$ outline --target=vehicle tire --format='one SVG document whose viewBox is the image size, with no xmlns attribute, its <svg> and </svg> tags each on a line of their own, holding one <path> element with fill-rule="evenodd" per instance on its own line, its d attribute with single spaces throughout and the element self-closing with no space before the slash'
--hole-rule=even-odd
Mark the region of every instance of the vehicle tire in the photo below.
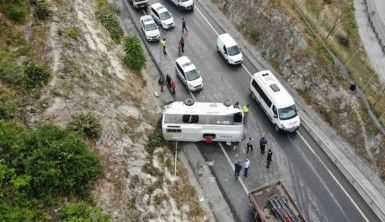
<svg viewBox="0 0 385 222">
<path fill-rule="evenodd" d="M 184 104 L 188 106 L 192 106 L 194 104 L 194 100 L 191 98 L 187 98 L 184 102 Z"/>
<path fill-rule="evenodd" d="M 224 106 L 228 107 L 232 105 L 230 99 L 226 99 L 223 104 L 224 104 Z"/>
<path fill-rule="evenodd" d="M 217 52 L 220 53 L 218 46 L 216 46 Z"/>
<path fill-rule="evenodd" d="M 274 130 L 278 133 L 280 133 L 281 130 L 280 129 L 275 123 L 274 126 Z"/>
<path fill-rule="evenodd" d="M 253 92 L 251 90 L 250 92 L 251 98 L 254 100 L 256 100 L 256 98 Z"/>
</svg>

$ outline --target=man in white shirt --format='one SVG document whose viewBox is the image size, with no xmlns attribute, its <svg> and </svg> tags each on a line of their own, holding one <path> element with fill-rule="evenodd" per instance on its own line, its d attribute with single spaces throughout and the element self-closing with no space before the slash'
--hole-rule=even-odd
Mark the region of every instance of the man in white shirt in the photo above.
<svg viewBox="0 0 385 222">
<path fill-rule="evenodd" d="M 246 158 L 245 162 L 244 163 L 244 168 L 243 166 L 244 170 L 243 176 L 246 177 L 247 177 L 248 173 L 249 166 L 250 164 L 250 160 Z"/>
</svg>

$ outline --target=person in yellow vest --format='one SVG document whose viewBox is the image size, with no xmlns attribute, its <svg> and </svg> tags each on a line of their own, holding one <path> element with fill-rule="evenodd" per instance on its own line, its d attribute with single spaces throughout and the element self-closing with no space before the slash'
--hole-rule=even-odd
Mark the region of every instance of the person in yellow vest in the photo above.
<svg viewBox="0 0 385 222">
<path fill-rule="evenodd" d="M 244 122 L 247 123 L 247 119 L 249 111 L 249 104 L 247 104 L 243 106 L 242 109 L 242 110 L 244 114 Z"/>
<path fill-rule="evenodd" d="M 164 37 L 160 42 L 163 48 L 163 54 L 166 55 L 167 54 L 166 49 L 166 44 L 167 46 L 166 40 Z"/>
</svg>

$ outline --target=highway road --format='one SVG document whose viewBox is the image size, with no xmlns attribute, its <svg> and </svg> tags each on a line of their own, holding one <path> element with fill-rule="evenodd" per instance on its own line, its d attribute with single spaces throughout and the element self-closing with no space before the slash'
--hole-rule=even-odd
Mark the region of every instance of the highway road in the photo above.
<svg viewBox="0 0 385 222">
<path fill-rule="evenodd" d="M 251 221 L 249 205 L 246 194 L 248 190 L 281 180 L 283 182 L 308 221 L 380 221 L 358 194 L 352 186 L 337 169 L 303 127 L 299 129 L 297 133 L 286 135 L 277 134 L 263 112 L 249 96 L 248 86 L 251 74 L 259 70 L 251 64 L 246 57 L 243 66 L 229 67 L 216 51 L 216 41 L 217 35 L 226 31 L 220 28 L 205 9 L 196 1 L 194 13 L 186 13 L 178 11 L 176 7 L 164 0 L 160 1 L 172 12 L 176 22 L 176 27 L 171 30 L 161 30 L 161 35 L 168 40 L 167 56 L 163 55 L 160 44 L 145 42 L 150 54 L 164 74 L 169 74 L 177 80 L 174 69 L 178 42 L 182 35 L 181 28 L 181 20 L 183 16 L 187 21 L 188 34 L 185 38 L 185 53 L 200 70 L 204 83 L 204 89 L 197 93 L 189 93 L 178 79 L 175 100 L 182 100 L 193 97 L 198 101 L 220 102 L 228 98 L 232 101 L 238 101 L 242 104 L 250 103 L 251 109 L 246 127 L 247 136 L 251 136 L 254 140 L 254 153 L 245 154 L 245 144 L 241 143 L 235 148 L 216 143 L 209 145 L 198 143 L 199 150 L 207 161 L 213 161 L 211 168 L 238 221 Z M 233 164 L 237 159 L 249 158 L 251 162 L 248 178 L 235 179 L 233 175 Z M 273 150 L 273 161 L 270 169 L 265 168 L 265 157 L 259 153 L 258 141 L 263 133 L 268 139 L 268 147 Z M 122 18 L 132 18 L 139 28 L 139 17 L 149 12 L 142 10 L 135 10 L 125 2 L 123 2 Z M 143 33 L 139 34 L 144 39 Z"/>
</svg>

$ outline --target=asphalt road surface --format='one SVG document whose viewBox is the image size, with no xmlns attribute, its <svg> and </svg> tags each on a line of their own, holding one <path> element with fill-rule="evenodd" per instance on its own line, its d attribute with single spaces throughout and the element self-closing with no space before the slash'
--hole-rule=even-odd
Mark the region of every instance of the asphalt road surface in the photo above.
<svg viewBox="0 0 385 222">
<path fill-rule="evenodd" d="M 282 181 L 308 221 L 379 221 L 372 211 L 349 183 L 337 169 L 302 126 L 295 134 L 281 135 L 275 132 L 271 123 L 263 112 L 249 96 L 248 85 L 250 81 L 250 75 L 258 70 L 244 57 L 244 65 L 235 67 L 228 66 L 216 51 L 216 41 L 217 35 L 224 32 L 196 0 L 194 12 L 190 13 L 181 12 L 174 6 L 164 0 L 160 2 L 172 12 L 177 26 L 170 30 L 161 30 L 161 38 L 166 37 L 168 43 L 166 56 L 162 54 L 162 49 L 159 43 L 149 43 L 145 41 L 150 53 L 164 74 L 170 74 L 172 78 L 177 79 L 174 68 L 177 51 L 178 42 L 182 35 L 181 26 L 182 16 L 187 20 L 188 36 L 185 35 L 185 53 L 200 70 L 204 83 L 204 89 L 197 93 L 191 93 L 183 86 L 181 81 L 177 80 L 175 100 L 182 101 L 193 96 L 197 101 L 221 102 L 228 98 L 232 101 L 239 101 L 241 105 L 248 103 L 251 107 L 246 128 L 246 134 L 254 139 L 254 152 L 245 155 L 245 144 L 241 143 L 235 148 L 216 143 L 209 145 L 198 143 L 198 147 L 206 160 L 214 163 L 211 168 L 238 221 L 251 221 L 250 206 L 246 194 L 248 190 L 278 181 Z M 233 162 L 246 157 L 251 160 L 249 177 L 238 180 L 233 177 Z M 270 169 L 265 168 L 266 155 L 260 155 L 258 142 L 262 134 L 266 135 L 268 142 L 267 148 L 271 148 L 273 152 L 273 160 Z M 149 11 L 135 9 L 123 2 L 122 18 L 133 18 L 139 28 L 139 18 Z M 151 5 L 157 1 L 150 1 Z"/>
</svg>

